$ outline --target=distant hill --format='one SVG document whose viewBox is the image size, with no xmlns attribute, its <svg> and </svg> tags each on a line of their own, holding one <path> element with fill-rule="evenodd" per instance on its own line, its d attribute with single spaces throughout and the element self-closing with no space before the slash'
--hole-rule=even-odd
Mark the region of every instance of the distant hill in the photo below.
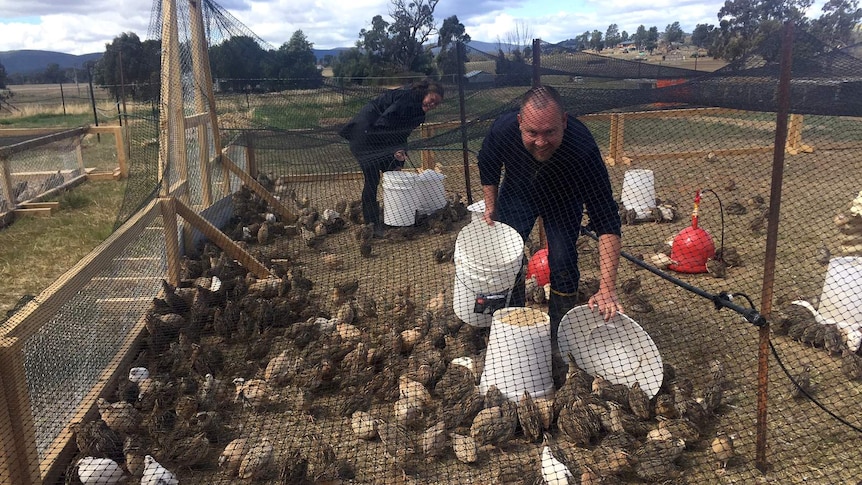
<svg viewBox="0 0 862 485">
<path fill-rule="evenodd" d="M 7 75 L 19 74 L 25 74 L 44 70 L 49 64 L 56 63 L 61 69 L 72 68 L 82 68 L 86 61 L 97 61 L 104 53 L 93 53 L 81 55 L 75 55 L 57 52 L 38 50 L 15 50 L 13 51 L 0 51 L 0 62 L 5 68 Z M 493 42 L 471 41 L 468 46 L 479 51 L 495 55 L 500 46 L 507 51 L 514 47 L 509 44 L 500 44 Z M 318 61 L 329 55 L 336 57 L 341 52 L 349 49 L 352 47 L 339 47 L 330 49 L 312 49 Z"/>
<path fill-rule="evenodd" d="M 72 68 L 82 68 L 85 62 L 92 60 L 93 61 L 99 60 L 104 53 L 93 53 L 81 55 L 75 55 L 50 51 L 34 50 L 15 50 L 13 51 L 4 51 L 0 52 L 0 62 L 5 68 L 7 75 L 17 74 L 19 73 L 24 74 L 44 70 L 50 63 L 58 64 L 61 69 Z"/>
</svg>

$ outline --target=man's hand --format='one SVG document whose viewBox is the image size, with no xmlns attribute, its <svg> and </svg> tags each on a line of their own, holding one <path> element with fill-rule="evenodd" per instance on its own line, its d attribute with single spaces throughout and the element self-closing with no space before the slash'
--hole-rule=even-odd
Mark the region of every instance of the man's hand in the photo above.
<svg viewBox="0 0 862 485">
<path fill-rule="evenodd" d="M 604 320 L 608 321 L 618 313 L 623 313 L 624 311 L 622 304 L 618 301 L 615 289 L 610 289 L 600 288 L 599 291 L 588 300 L 588 306 L 591 310 L 600 312 L 602 315 Z"/>
<path fill-rule="evenodd" d="M 495 222 L 496 212 L 493 208 L 489 209 L 486 205 L 486 208 L 483 214 L 483 219 L 489 226 L 493 226 Z"/>
<path fill-rule="evenodd" d="M 394 153 L 394 157 L 397 161 L 401 162 L 405 162 L 407 158 L 407 154 L 405 150 L 401 149 L 403 150 L 399 150 Z"/>
</svg>

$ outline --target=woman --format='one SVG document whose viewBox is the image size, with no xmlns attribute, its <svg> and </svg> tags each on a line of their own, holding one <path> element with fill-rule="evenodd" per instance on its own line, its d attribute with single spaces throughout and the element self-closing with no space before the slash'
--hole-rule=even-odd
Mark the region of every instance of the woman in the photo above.
<svg viewBox="0 0 862 485">
<path fill-rule="evenodd" d="M 380 220 L 379 207 L 377 201 L 377 187 L 380 181 L 381 172 L 401 170 L 407 157 L 407 140 L 413 130 L 423 123 L 427 112 L 437 107 L 443 101 L 444 91 L 442 85 L 436 81 L 425 79 L 404 87 L 388 91 L 366 104 L 352 120 L 340 130 L 339 134 L 349 141 L 350 151 L 357 159 L 364 175 L 364 186 L 361 200 L 364 220 L 366 224 L 374 224 L 374 237 L 383 237 L 383 225 Z"/>
</svg>

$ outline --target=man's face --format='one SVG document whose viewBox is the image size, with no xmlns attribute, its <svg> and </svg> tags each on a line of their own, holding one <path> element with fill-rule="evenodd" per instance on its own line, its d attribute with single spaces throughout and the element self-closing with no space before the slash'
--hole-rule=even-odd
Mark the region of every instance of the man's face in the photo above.
<svg viewBox="0 0 862 485">
<path fill-rule="evenodd" d="M 529 103 L 523 107 L 518 115 L 519 126 L 524 146 L 535 159 L 542 162 L 547 161 L 561 145 L 566 124 L 565 114 L 553 104 L 538 108 L 535 103 Z"/>
</svg>

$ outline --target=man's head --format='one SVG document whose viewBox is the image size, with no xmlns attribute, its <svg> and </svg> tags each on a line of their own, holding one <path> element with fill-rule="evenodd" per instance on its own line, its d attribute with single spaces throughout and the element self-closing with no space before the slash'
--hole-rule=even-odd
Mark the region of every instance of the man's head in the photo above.
<svg viewBox="0 0 862 485">
<path fill-rule="evenodd" d="M 548 161 L 562 143 L 566 125 L 566 114 L 559 93 L 553 88 L 549 86 L 537 86 L 528 91 L 522 98 L 518 120 L 523 143 L 525 147 L 537 161 Z"/>
</svg>

